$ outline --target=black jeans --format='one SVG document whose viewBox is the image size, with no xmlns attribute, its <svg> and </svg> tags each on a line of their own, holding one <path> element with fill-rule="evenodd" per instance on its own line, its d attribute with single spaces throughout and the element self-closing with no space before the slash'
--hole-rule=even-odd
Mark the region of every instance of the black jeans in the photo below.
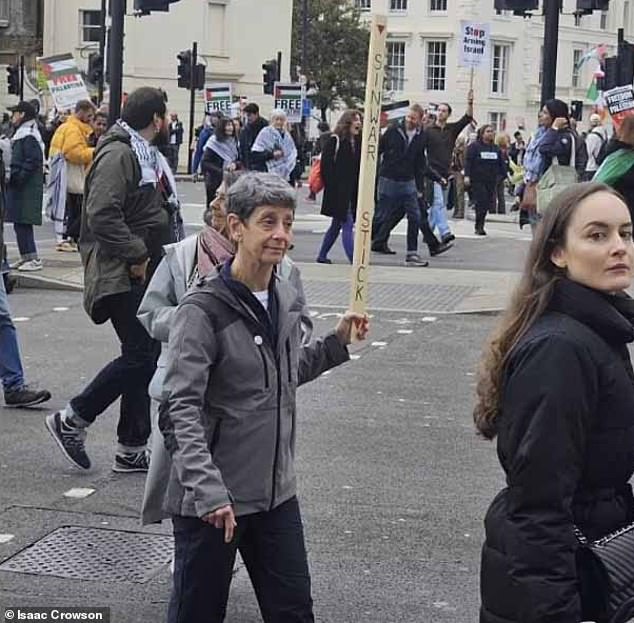
<svg viewBox="0 0 634 623">
<path fill-rule="evenodd" d="M 381 246 L 387 243 L 392 230 L 398 225 L 405 215 L 405 209 L 401 207 L 391 214 L 387 216 L 387 219 L 380 224 L 376 235 L 372 241 L 373 245 Z M 420 229 L 425 243 L 431 251 L 435 250 L 440 244 L 429 225 L 428 218 L 428 209 L 426 201 L 422 197 L 418 197 L 418 202 L 420 213 Z"/>
<path fill-rule="evenodd" d="M 301 517 L 297 498 L 293 497 L 275 509 L 237 518 L 237 528 L 232 543 L 224 543 L 224 530 L 216 528 L 195 517 L 172 517 L 175 540 L 175 565 L 173 577 L 173 588 L 168 611 L 168 623 L 220 623 L 224 621 L 236 552 L 240 551 L 255 591 L 264 623 L 314 623 L 311 593 L 311 584 L 306 555 Z"/>
<path fill-rule="evenodd" d="M 81 218 L 83 198 L 83 194 L 76 194 L 68 193 L 67 195 L 65 215 L 65 237 L 77 243 L 79 239 L 81 223 Z"/>
<path fill-rule="evenodd" d="M 113 295 L 105 298 L 100 303 L 108 309 L 112 324 L 121 344 L 121 355 L 105 366 L 81 393 L 69 402 L 74 413 L 86 422 L 91 423 L 116 400 L 121 396 L 120 415 L 117 431 L 118 440 L 121 445 L 132 447 L 145 445 L 150 433 L 150 400 L 147 389 L 156 367 L 160 344 L 152 339 L 136 318 L 136 313 L 145 290 L 142 284 L 134 283 L 130 292 Z"/>
</svg>

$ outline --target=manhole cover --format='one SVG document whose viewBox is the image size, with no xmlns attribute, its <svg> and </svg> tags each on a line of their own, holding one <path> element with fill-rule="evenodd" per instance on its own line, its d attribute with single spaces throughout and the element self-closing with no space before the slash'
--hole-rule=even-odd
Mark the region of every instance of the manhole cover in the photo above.
<svg viewBox="0 0 634 623">
<path fill-rule="evenodd" d="M 84 580 L 116 582 L 145 582 L 152 578 L 162 566 L 170 562 L 173 554 L 173 538 L 168 536 L 135 532 L 71 526 L 59 528 L 7 560 L 0 565 L 0 571 L 45 575 Z"/>
<path fill-rule="evenodd" d="M 466 297 L 476 291 L 477 287 L 467 286 L 424 284 L 401 284 L 371 283 L 369 294 L 369 309 L 376 311 L 430 312 L 446 312 L 453 311 L 462 301 Z M 307 301 L 309 305 L 339 306 L 343 307 L 348 305 L 350 293 L 350 284 L 345 282 L 305 281 L 304 285 Z"/>
</svg>

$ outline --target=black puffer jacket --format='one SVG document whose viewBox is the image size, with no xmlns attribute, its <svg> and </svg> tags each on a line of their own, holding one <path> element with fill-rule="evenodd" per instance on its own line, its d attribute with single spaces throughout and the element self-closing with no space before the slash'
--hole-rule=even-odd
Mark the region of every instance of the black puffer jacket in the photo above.
<svg viewBox="0 0 634 623">
<path fill-rule="evenodd" d="M 483 550 L 481 576 L 481 623 L 578 623 L 589 618 L 582 611 L 574 559 L 578 545 L 572 529 L 575 523 L 592 540 L 620 528 L 634 519 L 634 499 L 628 482 L 634 471 L 634 375 L 625 343 L 634 341 L 634 300 L 616 299 L 567 280 L 560 282 L 548 310 L 525 335 L 514 350 L 506 367 L 498 441 L 498 456 L 506 474 L 507 486 L 494 500 L 485 518 L 486 540 Z"/>
</svg>

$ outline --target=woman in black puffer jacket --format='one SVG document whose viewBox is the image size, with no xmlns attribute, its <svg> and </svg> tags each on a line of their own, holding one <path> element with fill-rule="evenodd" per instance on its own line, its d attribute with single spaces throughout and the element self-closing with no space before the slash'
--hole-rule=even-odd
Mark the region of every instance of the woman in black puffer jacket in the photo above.
<svg viewBox="0 0 634 623">
<path fill-rule="evenodd" d="M 478 430 L 486 439 L 498 438 L 498 455 L 506 476 L 507 487 L 496 496 L 485 518 L 486 537 L 481 564 L 481 623 L 577 623 L 588 620 L 606 622 L 605 616 L 589 610 L 585 596 L 580 594 L 576 557 L 578 546 L 573 527 L 578 526 L 589 539 L 595 540 L 634 521 L 634 499 L 628 482 L 634 472 L 634 376 L 626 344 L 634 340 L 634 302 L 623 292 L 631 285 L 634 256 L 631 219 L 625 204 L 613 190 L 602 184 L 586 183 L 573 186 L 556 197 L 537 229 L 521 283 L 484 358 L 478 386 L 478 401 L 474 415 Z"/>
</svg>

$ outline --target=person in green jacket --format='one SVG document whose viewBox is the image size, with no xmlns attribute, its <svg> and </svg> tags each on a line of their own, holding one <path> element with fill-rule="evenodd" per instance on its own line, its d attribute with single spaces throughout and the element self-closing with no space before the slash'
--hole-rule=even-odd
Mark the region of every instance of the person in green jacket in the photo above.
<svg viewBox="0 0 634 623">
<path fill-rule="evenodd" d="M 31 103 L 23 101 L 12 108 L 12 122 L 16 129 L 11 141 L 11 160 L 7 199 L 7 221 L 13 223 L 20 256 L 19 260 L 11 266 L 22 272 L 42 271 L 42 263 L 38 256 L 33 227 L 42 223 L 44 144 L 37 125 L 37 111 Z"/>
</svg>

